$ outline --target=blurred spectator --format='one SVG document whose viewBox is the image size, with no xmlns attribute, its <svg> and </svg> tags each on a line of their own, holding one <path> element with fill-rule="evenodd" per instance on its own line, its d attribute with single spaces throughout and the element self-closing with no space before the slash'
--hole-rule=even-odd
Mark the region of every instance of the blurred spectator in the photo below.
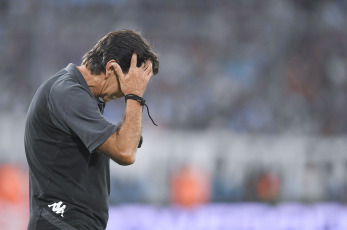
<svg viewBox="0 0 347 230">
<path fill-rule="evenodd" d="M 177 171 L 173 173 L 171 180 L 171 198 L 173 203 L 180 205 L 183 207 L 192 208 L 198 205 L 206 203 L 210 200 L 210 189 L 211 191 L 209 177 L 202 171 L 196 169 L 192 167 L 184 166 L 181 170 L 177 170 Z"/>
<path fill-rule="evenodd" d="M 27 176 L 28 175 L 23 173 L 21 169 L 17 167 L 10 164 L 2 164 L 4 165 L 0 165 L 0 201 L 4 202 L 8 202 L 14 204 L 18 204 L 26 200 L 27 199 L 26 195 L 28 195 L 26 186 L 29 184 L 23 182 L 28 182 Z"/>
<path fill-rule="evenodd" d="M 259 177 L 257 183 L 257 191 L 258 199 L 261 201 L 273 203 L 278 202 L 280 197 L 279 196 L 281 187 L 281 183 L 280 179 L 277 174 L 270 172 L 266 172 L 259 175 Z"/>
<path fill-rule="evenodd" d="M 27 172 L 20 167 L 10 164 L 0 164 L 0 207 L 1 211 L 0 220 L 0 229 L 13 230 L 26 229 L 29 217 L 28 199 L 29 195 L 28 192 L 29 185 Z"/>
<path fill-rule="evenodd" d="M 236 182 L 232 180 L 228 174 L 227 169 L 228 168 L 227 161 L 227 157 L 224 153 L 217 157 L 216 156 L 216 161 L 214 167 L 214 171 L 211 183 L 212 183 L 212 201 L 215 202 L 238 202 L 242 200 L 243 192 L 243 188 L 240 187 Z"/>
</svg>

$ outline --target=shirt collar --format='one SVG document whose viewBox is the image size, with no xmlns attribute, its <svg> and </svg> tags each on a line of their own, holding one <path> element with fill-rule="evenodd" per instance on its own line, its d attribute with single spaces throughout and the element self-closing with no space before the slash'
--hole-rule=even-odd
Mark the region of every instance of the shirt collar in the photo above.
<svg viewBox="0 0 347 230">
<path fill-rule="evenodd" d="M 94 97 L 97 100 L 101 111 L 103 111 L 103 110 L 105 106 L 105 102 L 102 100 L 96 97 L 95 96 L 91 91 L 85 79 L 79 70 L 78 70 L 76 65 L 72 63 L 71 63 L 65 68 L 68 73 L 72 73 L 72 77 L 73 75 L 81 85 L 85 88 L 86 88 L 90 95 Z M 101 108 L 102 106 L 102 110 Z"/>
<path fill-rule="evenodd" d="M 84 78 L 80 71 L 78 70 L 76 65 L 72 63 L 71 63 L 65 68 L 68 73 L 72 73 L 73 76 L 76 77 L 76 78 L 81 85 L 88 89 L 88 92 L 92 94 L 94 96 L 91 91 Z"/>
</svg>

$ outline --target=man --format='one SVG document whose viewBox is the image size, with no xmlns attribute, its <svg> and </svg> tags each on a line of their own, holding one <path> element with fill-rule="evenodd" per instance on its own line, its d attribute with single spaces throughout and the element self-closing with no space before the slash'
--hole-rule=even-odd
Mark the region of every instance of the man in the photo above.
<svg viewBox="0 0 347 230">
<path fill-rule="evenodd" d="M 120 164 L 127 165 L 134 163 L 136 151 L 140 141 L 142 125 L 142 106 L 146 104 L 142 97 L 152 75 L 158 73 L 159 63 L 156 55 L 149 44 L 140 34 L 133 31 L 124 30 L 109 33 L 96 44 L 89 52 L 84 55 L 81 67 L 70 64 L 41 85 L 33 99 L 28 112 L 25 130 L 25 149 L 30 171 L 30 217 L 28 230 L 37 230 L 62 229 L 66 230 L 79 229 L 106 229 L 108 217 L 109 175 L 109 158 Z M 117 126 L 107 121 L 102 114 L 107 101 L 126 96 L 126 106 L 123 121 Z"/>
</svg>

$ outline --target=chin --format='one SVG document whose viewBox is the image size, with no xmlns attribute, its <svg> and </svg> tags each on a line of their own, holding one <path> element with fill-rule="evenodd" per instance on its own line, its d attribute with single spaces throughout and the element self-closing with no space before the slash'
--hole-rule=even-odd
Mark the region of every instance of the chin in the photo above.
<svg viewBox="0 0 347 230">
<path fill-rule="evenodd" d="M 113 95 L 114 96 L 107 97 L 103 100 L 106 102 L 110 102 L 109 101 L 117 99 L 117 96 Z"/>
<path fill-rule="evenodd" d="M 104 102 L 109 102 L 111 99 L 108 97 L 104 97 L 102 98 Z"/>
</svg>

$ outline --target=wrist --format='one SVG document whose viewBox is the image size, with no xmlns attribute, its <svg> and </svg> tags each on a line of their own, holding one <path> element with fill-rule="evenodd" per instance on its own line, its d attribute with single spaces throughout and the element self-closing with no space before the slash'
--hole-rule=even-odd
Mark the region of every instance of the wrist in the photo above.
<svg viewBox="0 0 347 230">
<path fill-rule="evenodd" d="M 138 102 L 135 100 L 127 100 L 126 103 L 128 105 L 139 107 L 142 107 L 142 105 Z"/>
<path fill-rule="evenodd" d="M 132 91 L 134 92 L 129 92 L 125 93 L 123 90 L 123 94 L 126 96 L 127 95 L 135 95 L 141 97 L 143 96 L 143 93 L 137 92 Z"/>
<path fill-rule="evenodd" d="M 145 106 L 147 109 L 148 116 L 149 116 L 152 122 L 155 126 L 157 126 L 150 115 L 148 107 L 146 104 L 146 100 L 143 98 L 137 95 L 133 94 L 128 94 L 126 95 L 125 96 L 125 103 L 128 103 L 128 101 L 132 101 L 136 103 L 142 107 L 143 106 Z"/>
<path fill-rule="evenodd" d="M 140 96 L 139 96 L 135 94 L 129 94 L 125 95 L 125 102 L 129 101 L 127 100 L 132 100 L 136 101 L 142 106 L 144 106 L 146 104 L 146 100 Z"/>
</svg>

